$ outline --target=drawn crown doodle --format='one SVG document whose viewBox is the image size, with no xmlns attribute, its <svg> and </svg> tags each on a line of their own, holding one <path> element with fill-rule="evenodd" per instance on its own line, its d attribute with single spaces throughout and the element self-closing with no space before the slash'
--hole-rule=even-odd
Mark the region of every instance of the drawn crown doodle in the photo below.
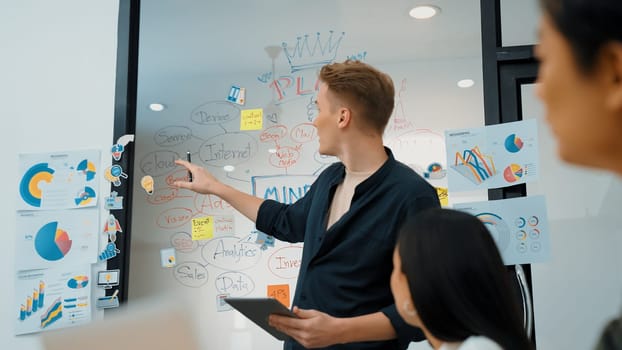
<svg viewBox="0 0 622 350">
<path fill-rule="evenodd" d="M 289 50 L 287 42 L 283 42 L 282 46 L 286 55 L 291 68 L 292 73 L 302 70 L 320 67 L 331 62 L 335 59 L 339 46 L 346 32 L 342 32 L 338 37 L 333 35 L 334 31 L 330 31 L 327 39 L 322 44 L 320 32 L 316 33 L 315 39 L 311 38 L 306 34 L 302 37 L 298 36 L 294 47 Z"/>
</svg>

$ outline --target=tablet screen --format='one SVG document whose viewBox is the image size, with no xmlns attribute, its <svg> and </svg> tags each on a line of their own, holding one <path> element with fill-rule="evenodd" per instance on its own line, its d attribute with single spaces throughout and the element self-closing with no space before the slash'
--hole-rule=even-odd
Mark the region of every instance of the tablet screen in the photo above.
<svg viewBox="0 0 622 350">
<path fill-rule="evenodd" d="M 224 300 L 234 308 L 279 340 L 284 340 L 289 339 L 289 336 L 275 329 L 268 324 L 268 318 L 270 314 L 277 314 L 292 317 L 297 317 L 294 313 L 274 298 L 225 298 Z"/>
</svg>

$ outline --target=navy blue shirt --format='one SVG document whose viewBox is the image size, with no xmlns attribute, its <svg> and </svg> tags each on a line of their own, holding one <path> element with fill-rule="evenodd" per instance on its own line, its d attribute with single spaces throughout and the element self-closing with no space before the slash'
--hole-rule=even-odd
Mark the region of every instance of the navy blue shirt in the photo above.
<svg viewBox="0 0 622 350">
<path fill-rule="evenodd" d="M 336 317 L 350 317 L 364 315 L 381 311 L 388 317 L 397 333 L 397 340 L 344 344 L 332 346 L 326 349 L 405 349 L 410 341 L 417 341 L 426 339 L 421 331 L 406 324 L 396 311 L 390 288 L 390 277 L 392 270 L 392 256 L 399 228 L 405 218 L 423 209 L 440 206 L 436 190 L 410 168 L 395 160 L 390 150 L 386 148 L 388 160 L 373 174 L 356 187 L 349 210 L 327 230 L 327 223 L 331 201 L 337 186 L 345 177 L 344 163 L 335 163 L 322 172 L 303 198 L 292 204 L 288 205 L 271 200 L 265 200 L 259 208 L 256 224 L 256 228 L 286 242 L 304 242 L 302 258 L 293 304 L 303 309 L 315 309 Z M 292 340 L 285 342 L 284 349 L 304 349 L 301 345 Z"/>
</svg>

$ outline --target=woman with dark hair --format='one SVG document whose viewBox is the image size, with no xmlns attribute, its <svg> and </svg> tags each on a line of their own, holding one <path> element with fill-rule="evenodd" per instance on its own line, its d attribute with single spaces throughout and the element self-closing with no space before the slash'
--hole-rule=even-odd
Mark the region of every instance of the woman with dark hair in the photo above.
<svg viewBox="0 0 622 350">
<path fill-rule="evenodd" d="M 536 49 L 536 55 L 540 62 L 537 91 L 538 95 L 544 103 L 546 111 L 546 118 L 558 140 L 558 150 L 561 158 L 571 163 L 610 170 L 622 176 L 622 0 L 542 0 L 543 14 L 540 25 L 540 42 Z"/>
<path fill-rule="evenodd" d="M 609 170 L 622 177 L 622 0 L 541 0 L 543 14 L 540 24 L 540 42 L 536 49 L 536 55 L 540 62 L 537 91 L 545 107 L 547 120 L 558 141 L 559 154 L 562 159 L 573 164 Z M 596 349 L 622 349 L 622 319 L 615 319 L 605 329 Z"/>
<path fill-rule="evenodd" d="M 434 349 L 451 350 L 455 349 L 466 350 L 533 349 L 522 326 L 519 306 L 511 288 L 500 254 L 490 233 L 479 219 L 467 213 L 448 209 L 430 209 L 418 214 L 402 226 L 393 258 L 394 264 L 391 279 L 391 287 L 398 312 L 408 324 L 421 328 Z"/>
</svg>

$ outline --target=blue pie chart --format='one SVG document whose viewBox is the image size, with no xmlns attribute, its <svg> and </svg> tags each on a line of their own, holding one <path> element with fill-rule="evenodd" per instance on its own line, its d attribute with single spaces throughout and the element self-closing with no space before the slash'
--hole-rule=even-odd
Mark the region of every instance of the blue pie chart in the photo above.
<svg viewBox="0 0 622 350">
<path fill-rule="evenodd" d="M 72 243 L 66 231 L 58 228 L 58 222 L 49 222 L 40 228 L 35 238 L 34 244 L 36 252 L 44 259 L 50 261 L 56 261 L 61 259 L 68 253 L 71 248 Z"/>
<path fill-rule="evenodd" d="M 508 152 L 512 153 L 516 153 L 520 151 L 523 148 L 524 144 L 522 140 L 515 134 L 510 134 L 505 140 L 505 147 Z"/>
</svg>

